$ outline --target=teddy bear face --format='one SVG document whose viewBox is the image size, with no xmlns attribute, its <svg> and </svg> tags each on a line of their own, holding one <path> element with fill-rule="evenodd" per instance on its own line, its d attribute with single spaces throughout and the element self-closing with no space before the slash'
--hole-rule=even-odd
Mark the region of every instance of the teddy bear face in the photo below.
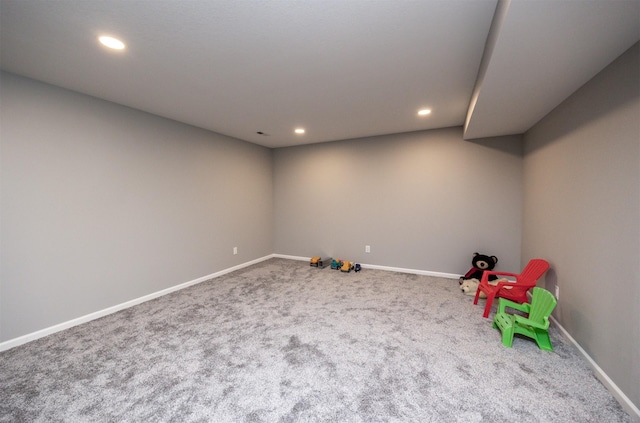
<svg viewBox="0 0 640 423">
<path fill-rule="evenodd" d="M 464 281 L 460 287 L 461 290 L 464 294 L 469 295 L 474 295 L 477 289 L 479 282 L 477 279 L 469 279 Z"/>
<path fill-rule="evenodd" d="M 492 270 L 496 265 L 498 260 L 496 256 L 491 256 L 483 255 L 478 253 L 474 253 L 473 257 L 472 262 L 473 267 L 483 270 Z"/>
<path fill-rule="evenodd" d="M 466 295 L 475 296 L 478 288 L 479 283 L 478 279 L 472 278 L 474 279 L 468 279 L 463 282 L 460 287 L 462 292 Z M 485 299 L 486 297 L 485 293 L 481 291 L 479 294 L 479 298 Z"/>
</svg>

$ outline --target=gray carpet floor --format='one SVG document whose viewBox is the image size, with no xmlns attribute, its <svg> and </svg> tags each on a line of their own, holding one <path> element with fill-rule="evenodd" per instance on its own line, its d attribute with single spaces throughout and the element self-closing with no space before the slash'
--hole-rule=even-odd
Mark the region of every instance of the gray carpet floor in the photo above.
<svg viewBox="0 0 640 423">
<path fill-rule="evenodd" d="M 0 353 L 0 422 L 575 422 L 628 422 L 632 421 L 567 342 L 552 328 L 553 352 L 540 351 L 532 340 L 516 338 L 512 348 L 503 348 L 498 330 L 492 329 L 491 320 L 482 318 L 482 307 L 472 305 L 473 297 L 463 295 L 456 280 L 364 269 L 359 273 L 310 268 L 306 262 L 272 259 Z"/>
</svg>

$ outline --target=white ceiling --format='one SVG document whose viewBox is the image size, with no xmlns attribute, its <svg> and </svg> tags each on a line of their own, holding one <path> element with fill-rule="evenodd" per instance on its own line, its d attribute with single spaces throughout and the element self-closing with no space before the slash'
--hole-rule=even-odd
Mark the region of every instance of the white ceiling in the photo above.
<svg viewBox="0 0 640 423">
<path fill-rule="evenodd" d="M 594 75 L 640 39 L 640 0 L 464 0 L 271 0 L 255 1 L 223 0 L 103 0 L 0 0 L 0 65 L 1 69 L 269 147 L 277 147 L 463 125 L 467 138 L 523 133 Z M 97 43 L 98 35 L 115 35 L 128 45 L 123 52 L 108 51 Z M 434 111 L 427 117 L 417 117 L 417 110 L 428 107 Z M 294 135 L 295 127 L 305 127 L 306 135 Z"/>
</svg>

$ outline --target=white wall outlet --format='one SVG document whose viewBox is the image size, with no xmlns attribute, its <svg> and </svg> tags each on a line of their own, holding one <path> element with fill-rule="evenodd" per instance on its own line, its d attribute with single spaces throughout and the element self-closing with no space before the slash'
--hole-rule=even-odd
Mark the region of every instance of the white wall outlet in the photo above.
<svg viewBox="0 0 640 423">
<path fill-rule="evenodd" d="M 559 299 L 559 286 L 556 285 L 555 290 L 555 295 L 556 299 Z"/>
<path fill-rule="evenodd" d="M 238 247 L 233 247 L 233 254 L 236 255 L 238 254 Z"/>
<path fill-rule="evenodd" d="M 371 251 L 370 245 L 365 245 L 365 253 L 370 253 Z"/>
</svg>

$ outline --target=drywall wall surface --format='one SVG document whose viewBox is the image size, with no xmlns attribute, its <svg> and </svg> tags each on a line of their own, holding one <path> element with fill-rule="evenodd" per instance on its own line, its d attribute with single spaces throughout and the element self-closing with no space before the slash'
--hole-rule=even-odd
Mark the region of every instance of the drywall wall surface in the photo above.
<svg viewBox="0 0 640 423">
<path fill-rule="evenodd" d="M 472 253 L 477 251 L 499 256 L 498 268 L 513 270 L 520 267 L 521 220 L 522 216 L 521 175 L 522 156 L 520 136 L 468 141 L 462 139 L 462 127 L 450 128 L 278 149 L 274 150 L 275 227 L 275 253 L 305 256 L 326 255 L 368 264 L 447 273 L 464 274 L 471 266 Z M 365 245 L 370 245 L 370 253 L 365 253 Z"/>
<path fill-rule="evenodd" d="M 554 110 L 525 135 L 524 184 L 523 260 L 537 256 L 546 257 L 552 265 L 543 284 L 554 293 L 556 284 L 560 289 L 559 303 L 553 314 L 573 337 L 636 405 L 640 406 L 640 258 L 640 91 L 639 45 L 636 44 Z"/>
<path fill-rule="evenodd" d="M 2 340 L 7 340 L 214 273 L 272 253 L 273 194 L 271 150 L 90 97 L 3 72 L 1 79 L 1 177 L 1 215 Z M 233 256 L 233 247 L 238 247 L 238 254 Z"/>
</svg>

